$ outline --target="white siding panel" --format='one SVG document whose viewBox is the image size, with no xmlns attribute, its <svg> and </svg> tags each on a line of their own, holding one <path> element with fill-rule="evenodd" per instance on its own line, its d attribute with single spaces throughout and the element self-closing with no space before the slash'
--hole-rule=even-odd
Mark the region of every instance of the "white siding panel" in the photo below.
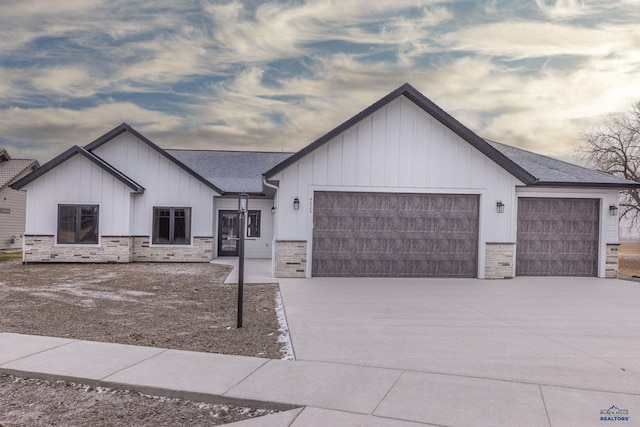
<svg viewBox="0 0 640 427">
<path fill-rule="evenodd" d="M 357 138 L 356 179 L 356 185 L 367 185 L 371 182 L 372 164 L 372 118 L 367 118 L 358 125 Z"/>
<path fill-rule="evenodd" d="M 313 156 L 313 184 L 323 184 L 327 182 L 328 178 L 328 147 L 325 145 L 316 151 Z"/>
<path fill-rule="evenodd" d="M 429 150 L 428 149 L 428 145 L 431 120 L 423 120 L 415 120 L 415 137 L 413 157 L 413 186 L 418 187 L 426 187 L 428 182 L 427 178 Z"/>
<path fill-rule="evenodd" d="M 355 185 L 356 183 L 358 147 L 358 126 L 357 126 L 345 132 L 343 140 L 343 149 L 342 172 L 342 178 L 341 185 Z"/>
<path fill-rule="evenodd" d="M 300 184 L 299 191 L 300 207 L 298 211 L 295 211 L 296 236 L 305 235 L 307 231 L 308 226 L 312 220 L 309 214 L 311 212 L 311 205 L 309 189 L 312 178 L 313 157 L 307 156 L 299 161 L 299 177 L 301 185 Z"/>
<path fill-rule="evenodd" d="M 440 186 L 446 188 L 454 188 L 455 186 L 456 176 L 461 167 L 460 163 L 458 160 L 458 137 L 450 131 L 447 130 L 444 134 L 444 139 L 442 144 Z"/>
<path fill-rule="evenodd" d="M 430 119 L 430 131 L 429 138 L 425 141 L 427 152 L 427 186 L 440 187 L 442 186 L 441 172 L 443 168 L 442 164 L 443 158 L 443 146 L 445 131 L 445 127 L 439 122 L 433 119 Z"/>
<path fill-rule="evenodd" d="M 295 164 L 283 171 L 281 177 L 277 177 L 280 181 L 280 185 L 278 193 L 278 230 L 279 234 L 277 238 L 281 240 L 288 240 L 301 239 L 298 235 L 296 226 L 298 213 L 301 212 L 293 210 L 293 202 L 294 198 L 300 196 L 301 201 L 306 198 L 306 194 L 301 196 L 298 192 L 298 176 L 298 164 Z"/>
<path fill-rule="evenodd" d="M 342 175 L 343 153 L 342 148 L 343 142 L 342 134 L 328 144 L 328 183 L 331 185 L 340 185 L 342 182 Z"/>
<path fill-rule="evenodd" d="M 372 118 L 371 169 L 371 178 L 370 185 L 375 186 L 383 186 L 385 182 L 386 166 L 387 159 L 386 154 L 386 133 L 387 117 L 386 110 L 383 110 L 374 114 Z M 362 183 L 358 185 L 367 185 L 370 183 Z"/>
<path fill-rule="evenodd" d="M 391 103 L 387 108 L 386 147 L 385 174 L 385 178 L 384 185 L 388 187 L 398 187 L 400 162 L 399 154 L 400 142 L 400 130 L 401 106 L 400 102 Z"/>
<path fill-rule="evenodd" d="M 412 187 L 414 179 L 414 156 L 416 141 L 416 134 L 415 130 L 416 124 L 416 116 L 417 112 L 414 104 L 404 100 L 400 105 L 401 109 L 400 126 L 400 134 L 398 143 L 399 147 L 399 169 L 398 173 L 399 177 L 398 184 L 401 187 Z"/>
</svg>

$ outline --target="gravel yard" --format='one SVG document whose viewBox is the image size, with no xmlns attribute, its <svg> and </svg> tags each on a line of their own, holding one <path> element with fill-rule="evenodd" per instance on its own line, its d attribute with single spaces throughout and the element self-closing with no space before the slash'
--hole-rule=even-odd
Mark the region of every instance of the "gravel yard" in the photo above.
<svg viewBox="0 0 640 427">
<path fill-rule="evenodd" d="M 232 267 L 214 264 L 47 264 L 22 265 L 19 261 L 0 262 L 0 331 L 196 351 L 281 359 L 286 356 L 286 348 L 282 342 L 286 335 L 278 320 L 276 298 L 280 295 L 276 284 L 246 285 L 244 295 L 244 328 L 236 329 L 237 286 L 222 284 Z M 171 399 L 154 398 L 129 392 L 99 390 L 69 383 L 22 379 L 4 376 L 0 378 L 0 426 L 19 425 L 216 425 L 266 413 L 260 410 L 200 404 Z"/>
</svg>

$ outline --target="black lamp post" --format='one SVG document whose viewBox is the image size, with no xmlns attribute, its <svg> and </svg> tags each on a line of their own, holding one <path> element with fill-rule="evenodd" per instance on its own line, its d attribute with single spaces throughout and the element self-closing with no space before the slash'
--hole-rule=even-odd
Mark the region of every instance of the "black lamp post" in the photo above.
<svg viewBox="0 0 640 427">
<path fill-rule="evenodd" d="M 246 215 L 248 208 L 248 195 L 245 193 L 240 193 L 238 200 L 239 231 L 238 250 L 239 259 L 238 272 L 238 300 L 237 323 L 237 328 L 242 328 L 243 306 L 243 296 L 244 274 L 244 254 L 245 232 L 245 227 Z"/>
</svg>

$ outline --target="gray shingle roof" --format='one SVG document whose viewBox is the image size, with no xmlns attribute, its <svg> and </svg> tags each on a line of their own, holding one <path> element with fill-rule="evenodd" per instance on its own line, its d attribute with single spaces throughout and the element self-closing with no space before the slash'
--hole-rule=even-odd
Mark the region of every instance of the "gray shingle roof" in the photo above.
<svg viewBox="0 0 640 427">
<path fill-rule="evenodd" d="M 171 155 L 226 193 L 238 193 L 243 192 L 257 194 L 263 193 L 262 174 L 294 153 L 278 152 L 219 151 L 215 150 L 189 150 L 167 149 L 166 151 Z"/>
<path fill-rule="evenodd" d="M 537 179 L 535 185 L 591 186 L 606 187 L 638 187 L 640 184 L 602 172 L 573 164 L 511 146 L 493 141 L 485 140 L 492 146 L 532 175 Z"/>
</svg>

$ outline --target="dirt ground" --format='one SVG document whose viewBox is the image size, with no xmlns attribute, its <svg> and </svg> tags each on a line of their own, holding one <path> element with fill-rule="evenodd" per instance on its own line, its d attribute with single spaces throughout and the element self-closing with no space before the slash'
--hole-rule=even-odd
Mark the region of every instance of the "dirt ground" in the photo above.
<svg viewBox="0 0 640 427">
<path fill-rule="evenodd" d="M 205 426 L 214 426 L 269 414 L 276 412 L 268 409 L 254 409 L 222 404 L 210 404 L 163 397 L 151 396 L 128 391 L 83 385 L 64 381 L 50 381 L 19 378 L 11 376 L 0 376 L 0 426 L 64 426 L 68 427 L 83 426 L 138 426 L 142 427 Z"/>
<path fill-rule="evenodd" d="M 636 279 L 632 277 L 637 275 L 640 280 L 640 242 L 622 242 L 619 248 L 619 276 L 622 278 L 629 278 Z"/>
<path fill-rule="evenodd" d="M 276 309 L 277 285 L 245 285 L 243 329 L 236 329 L 237 286 L 221 284 L 232 268 L 214 264 L 44 264 L 22 265 L 19 261 L 0 262 L 0 331 L 167 348 L 281 359 L 284 352 Z M 22 379 L 0 376 L 0 427 L 19 425 L 217 425 L 264 414 L 262 410 L 235 408 L 225 405 L 207 405 L 172 399 L 154 398 L 122 391 L 107 391 L 69 383 Z"/>
</svg>

